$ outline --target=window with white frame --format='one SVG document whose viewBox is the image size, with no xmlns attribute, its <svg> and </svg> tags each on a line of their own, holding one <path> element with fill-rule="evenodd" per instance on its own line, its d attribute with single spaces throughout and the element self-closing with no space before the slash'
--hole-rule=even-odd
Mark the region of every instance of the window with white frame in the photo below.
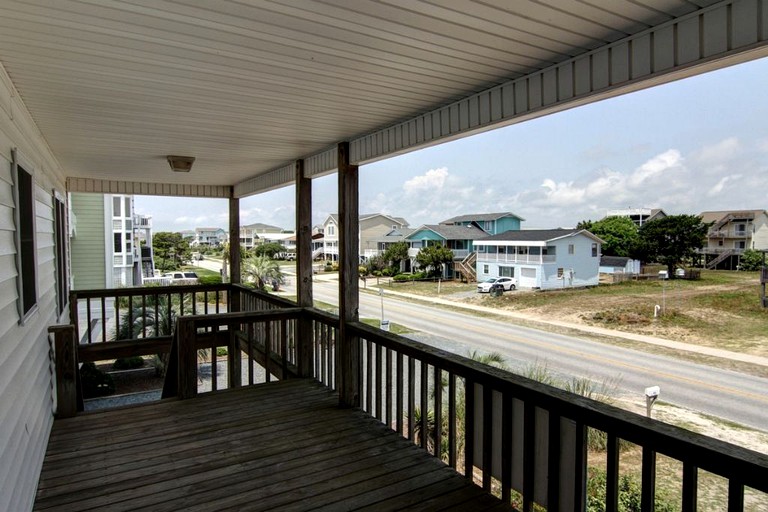
<svg viewBox="0 0 768 512">
<path fill-rule="evenodd" d="M 14 197 L 16 206 L 14 214 L 16 228 L 15 232 L 17 273 L 18 305 L 21 324 L 35 310 L 37 303 L 35 228 L 34 183 L 32 174 L 20 163 L 17 152 L 13 150 L 13 163 Z"/>
<path fill-rule="evenodd" d="M 573 255 L 575 252 L 575 248 L 574 244 L 569 244 L 568 247 L 568 253 L 569 255 Z"/>
<path fill-rule="evenodd" d="M 487 275 L 488 273 L 489 275 L 489 265 L 485 264 L 483 266 L 483 274 Z"/>
<path fill-rule="evenodd" d="M 596 243 L 592 243 L 591 249 L 592 255 L 592 257 L 597 257 L 598 255 L 598 244 Z"/>
<path fill-rule="evenodd" d="M 502 277 L 514 277 L 514 267 L 508 266 L 500 266 L 499 269 L 499 276 Z"/>
</svg>

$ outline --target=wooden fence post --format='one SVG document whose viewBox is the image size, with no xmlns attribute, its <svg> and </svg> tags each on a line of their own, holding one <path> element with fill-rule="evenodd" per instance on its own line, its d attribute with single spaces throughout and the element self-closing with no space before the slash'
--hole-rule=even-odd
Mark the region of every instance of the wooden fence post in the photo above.
<svg viewBox="0 0 768 512">
<path fill-rule="evenodd" d="M 304 176 L 304 160 L 297 160 L 295 164 L 296 184 L 296 229 L 297 233 L 296 256 L 296 276 L 297 304 L 301 307 L 313 307 L 313 288 L 311 211 L 312 205 L 312 180 Z M 314 377 L 314 345 L 312 321 L 303 313 L 297 321 L 296 343 L 297 347 L 297 364 L 298 372 L 301 377 Z"/>
<path fill-rule="evenodd" d="M 77 357 L 77 346 L 74 325 L 57 325 L 48 327 L 48 332 L 54 336 L 54 351 L 57 404 L 55 418 L 66 418 L 75 416 L 77 409 L 77 374 L 78 370 Z"/>
</svg>

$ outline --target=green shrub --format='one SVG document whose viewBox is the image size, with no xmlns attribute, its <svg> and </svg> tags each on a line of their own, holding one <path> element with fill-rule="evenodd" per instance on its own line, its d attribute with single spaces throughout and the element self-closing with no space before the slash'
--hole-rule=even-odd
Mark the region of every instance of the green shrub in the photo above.
<svg viewBox="0 0 768 512">
<path fill-rule="evenodd" d="M 80 370 L 80 374 L 83 393 L 83 398 L 93 398 L 108 395 L 114 393 L 115 389 L 114 381 L 111 376 L 96 368 L 95 363 L 89 362 L 83 364 Z"/>
<path fill-rule="evenodd" d="M 224 357 L 228 355 L 228 351 L 227 347 L 217 347 L 216 351 L 216 355 L 220 357 Z"/>
<path fill-rule="evenodd" d="M 607 475 L 604 470 L 589 466 L 587 484 L 587 512 L 604 512 L 606 508 L 606 489 Z M 641 488 L 639 479 L 635 476 L 626 474 L 619 477 L 619 495 L 618 512 L 640 512 L 641 496 Z M 654 511 L 659 512 L 674 512 L 679 508 L 665 495 L 657 490 Z"/>
<path fill-rule="evenodd" d="M 210 285 L 221 284 L 222 280 L 220 275 L 203 275 L 198 278 L 199 284 L 204 285 Z"/>
<path fill-rule="evenodd" d="M 115 360 L 112 366 L 114 370 L 124 370 L 140 368 L 144 366 L 145 362 L 143 358 L 139 356 L 133 356 L 135 357 L 124 358 L 120 358 Z"/>
</svg>

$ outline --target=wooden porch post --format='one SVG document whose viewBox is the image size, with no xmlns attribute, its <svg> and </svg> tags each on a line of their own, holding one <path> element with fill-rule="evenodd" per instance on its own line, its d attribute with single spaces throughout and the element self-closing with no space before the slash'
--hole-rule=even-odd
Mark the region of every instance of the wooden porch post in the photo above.
<svg viewBox="0 0 768 512">
<path fill-rule="evenodd" d="M 240 268 L 241 264 L 239 235 L 240 231 L 240 217 L 239 198 L 230 197 L 229 202 L 229 250 L 230 272 L 230 284 L 241 284 L 241 272 Z M 231 292 L 229 299 L 229 310 L 232 312 L 240 312 L 240 294 Z"/>
<path fill-rule="evenodd" d="M 337 350 L 337 386 L 340 398 L 340 405 L 348 407 L 360 407 L 361 369 L 359 338 L 350 335 L 346 322 L 358 321 L 359 317 L 359 299 L 358 295 L 359 263 L 359 213 L 358 166 L 349 164 L 349 143 L 343 142 L 338 145 L 338 194 L 339 230 L 339 303 L 340 329 Z"/>
<path fill-rule="evenodd" d="M 77 343 L 74 325 L 57 325 L 48 327 L 48 332 L 53 335 L 57 404 L 55 418 L 66 418 L 74 416 L 78 410 L 77 403 L 77 379 L 78 373 L 77 350 Z"/>
<path fill-rule="evenodd" d="M 296 248 L 296 278 L 297 304 L 301 307 L 313 307 L 313 297 L 312 242 L 311 216 L 312 206 L 312 186 L 311 179 L 304 177 L 304 160 L 297 160 L 295 164 L 296 218 L 296 231 L 297 235 Z M 313 348 L 314 350 L 312 321 L 302 315 L 297 326 L 298 373 L 302 377 L 313 377 L 314 359 Z"/>
</svg>

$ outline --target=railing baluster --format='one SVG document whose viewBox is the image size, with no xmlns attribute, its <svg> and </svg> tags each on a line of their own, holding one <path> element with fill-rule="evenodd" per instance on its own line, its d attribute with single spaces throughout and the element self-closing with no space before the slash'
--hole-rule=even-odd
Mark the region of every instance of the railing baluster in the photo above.
<svg viewBox="0 0 768 512">
<path fill-rule="evenodd" d="M 464 474 L 470 481 L 474 481 L 473 474 L 475 448 L 474 443 L 475 416 L 474 397 L 474 382 L 465 377 L 465 422 L 464 429 L 465 433 L 464 456 Z"/>
<path fill-rule="evenodd" d="M 528 399 L 524 405 L 523 436 L 523 508 L 523 512 L 531 512 L 533 509 L 535 473 L 536 421 L 536 406 Z"/>
<path fill-rule="evenodd" d="M 404 437 L 406 437 L 403 428 L 403 396 L 404 392 L 403 377 L 403 355 L 400 351 L 396 353 L 397 359 L 396 394 L 396 408 L 395 412 L 396 428 L 397 432 Z"/>
<path fill-rule="evenodd" d="M 488 384 L 483 385 L 483 426 L 482 463 L 483 467 L 482 476 L 482 484 L 483 488 L 486 492 L 490 492 L 491 488 L 491 480 L 493 465 L 493 391 Z"/>
<path fill-rule="evenodd" d="M 282 353 L 281 352 L 282 372 L 282 379 L 286 379 L 288 375 L 288 325 L 287 320 L 281 320 L 281 334 L 280 341 L 281 345 L 280 349 Z"/>
<path fill-rule="evenodd" d="M 408 356 L 408 388 L 407 411 L 407 439 L 412 440 L 414 439 L 414 425 L 415 403 L 415 360 L 412 356 Z"/>
<path fill-rule="evenodd" d="M 457 456 L 457 412 L 456 408 L 457 404 L 456 397 L 456 376 L 453 372 L 449 372 L 448 381 L 449 385 L 448 396 L 448 427 L 449 461 L 449 465 L 455 469 L 458 469 Z"/>
<path fill-rule="evenodd" d="M 616 512 L 618 509 L 618 492 L 619 470 L 619 452 L 618 439 L 615 433 L 611 432 L 607 432 L 606 475 L 606 512 Z"/>
<path fill-rule="evenodd" d="M 386 398 L 385 402 L 386 412 L 385 410 L 386 425 L 390 428 L 392 428 L 392 372 L 393 371 L 392 364 L 392 350 L 388 348 L 385 348 L 386 356 L 386 381 L 385 392 Z"/>
<path fill-rule="evenodd" d="M 653 512 L 654 508 L 655 500 L 656 462 L 656 452 L 648 447 L 643 445 L 642 454 L 642 473 L 641 512 Z"/>
<path fill-rule="evenodd" d="M 420 397 L 421 419 L 421 423 L 420 428 L 421 432 L 420 441 L 420 445 L 423 449 L 427 450 L 427 441 L 429 437 L 428 418 L 428 388 L 429 384 L 428 375 L 428 366 L 424 361 L 420 361 Z"/>
<path fill-rule="evenodd" d="M 193 292 L 192 295 L 192 313 L 193 315 L 197 314 L 197 299 L 196 301 L 197 296 L 197 292 Z"/>
<path fill-rule="evenodd" d="M 216 325 L 212 329 L 212 331 L 214 342 L 213 346 L 208 350 L 210 350 L 211 372 L 211 387 L 212 391 L 217 391 L 218 388 L 217 383 L 218 374 L 217 361 L 217 346 L 216 341 L 218 337 L 219 327 L 220 326 Z"/>
<path fill-rule="evenodd" d="M 180 307 L 179 312 L 179 316 L 184 316 L 184 292 L 180 292 L 179 297 L 179 301 Z"/>
<path fill-rule="evenodd" d="M 166 313 L 167 317 L 167 332 L 170 333 L 173 331 L 172 314 L 172 299 L 171 294 L 172 293 L 168 292 L 167 297 L 167 309 Z"/>
<path fill-rule="evenodd" d="M 373 374 L 372 376 L 373 363 L 372 359 L 373 353 L 373 346 L 371 341 L 367 339 L 363 341 L 366 345 L 365 383 L 366 385 L 365 394 L 365 401 L 364 410 L 373 416 L 373 407 L 372 403 L 373 391 L 372 387 L 373 383 Z"/>
<path fill-rule="evenodd" d="M 91 313 L 91 302 L 90 298 L 86 298 L 87 318 L 87 338 L 89 345 L 92 341 L 92 331 L 91 324 L 92 326 Z M 102 322 L 102 331 L 106 331 L 106 326 L 104 321 L 105 317 L 102 317 L 101 324 Z"/>
<path fill-rule="evenodd" d="M 698 468 L 689 462 L 684 462 L 683 465 L 682 492 L 682 512 L 695 512 L 697 509 L 698 474 Z"/>
<path fill-rule="evenodd" d="M 218 314 L 220 313 L 220 298 L 219 291 L 217 288 L 214 292 L 215 298 L 215 313 Z"/>
<path fill-rule="evenodd" d="M 146 293 L 142 293 L 142 322 L 141 320 L 142 326 L 142 337 L 145 338 L 147 337 L 147 330 L 146 332 L 147 323 L 146 318 L 147 320 L 146 307 Z"/>
<path fill-rule="evenodd" d="M 434 423 L 435 427 L 434 436 L 434 456 L 442 460 L 442 412 L 442 370 L 435 365 L 433 374 L 434 384 Z"/>
<path fill-rule="evenodd" d="M 559 510 L 560 494 L 560 481 L 561 477 L 560 468 L 560 452 L 561 418 L 554 410 L 548 409 L 548 451 L 547 472 L 548 476 L 547 481 L 547 508 L 550 510 Z"/>
<path fill-rule="evenodd" d="M 264 324 L 265 335 L 264 342 L 264 360 L 265 378 L 265 382 L 267 383 L 271 382 L 270 369 L 270 364 L 271 350 L 270 352 L 271 344 L 271 328 L 272 322 L 267 320 Z"/>
<path fill-rule="evenodd" d="M 586 472 L 588 457 L 588 440 L 587 436 L 588 430 L 582 422 L 576 422 L 575 429 L 574 454 L 574 466 L 572 470 L 574 475 L 574 497 L 573 504 L 576 512 L 584 512 L 586 500 L 586 486 L 587 476 Z"/>
<path fill-rule="evenodd" d="M 206 290 L 203 292 L 204 296 L 204 314 L 207 315 L 208 315 L 208 291 Z"/>
<path fill-rule="evenodd" d="M 728 512 L 743 512 L 744 508 L 744 485 L 739 481 L 731 477 L 728 484 Z"/>
<path fill-rule="evenodd" d="M 254 325 L 252 321 L 247 324 L 247 335 L 248 357 L 248 380 L 249 386 L 254 384 L 253 352 L 254 332 Z"/>
<path fill-rule="evenodd" d="M 512 437 L 513 431 L 513 399 L 511 393 L 504 393 L 502 396 L 502 423 L 501 456 L 501 477 L 502 501 L 506 504 L 511 503 L 513 451 L 513 441 Z"/>
<path fill-rule="evenodd" d="M 101 305 L 101 314 L 102 336 L 102 341 L 105 342 L 107 341 L 107 337 L 106 318 L 107 318 L 106 311 L 106 297 L 102 296 L 100 301 Z M 79 339 L 78 342 L 79 344 Z"/>
<path fill-rule="evenodd" d="M 128 325 L 127 324 L 128 334 L 129 338 L 133 338 L 134 334 L 133 303 L 133 295 L 128 295 Z"/>
<path fill-rule="evenodd" d="M 120 326 L 120 297 L 116 296 L 114 298 L 115 320 L 115 339 L 119 338 Z M 106 330 L 106 318 L 102 318 L 102 328 Z M 90 335 L 90 319 L 89 322 L 89 343 L 91 342 Z M 90 300 L 89 302 L 89 313 L 90 311 Z"/>
</svg>

